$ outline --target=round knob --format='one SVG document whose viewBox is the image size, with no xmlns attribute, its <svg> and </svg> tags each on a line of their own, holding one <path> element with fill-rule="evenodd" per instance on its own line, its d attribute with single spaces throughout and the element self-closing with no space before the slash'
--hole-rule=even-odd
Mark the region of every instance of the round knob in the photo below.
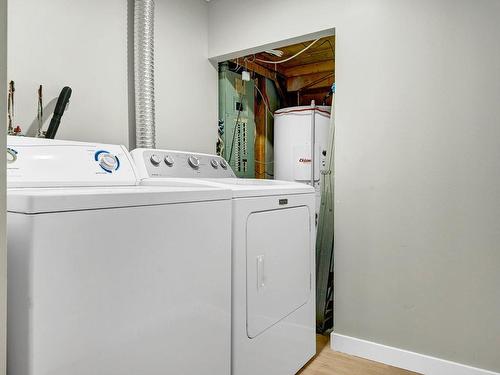
<svg viewBox="0 0 500 375">
<path fill-rule="evenodd" d="M 217 169 L 219 164 L 217 160 L 215 159 L 211 159 L 210 163 L 213 168 Z"/>
<path fill-rule="evenodd" d="M 117 169 L 119 164 L 117 157 L 109 153 L 101 153 L 99 156 L 99 165 L 104 169 L 109 172 L 113 171 Z"/>
<path fill-rule="evenodd" d="M 200 163 L 199 159 L 197 157 L 193 156 L 189 156 L 188 161 L 189 164 L 192 168 L 197 169 L 199 167 Z"/>
<path fill-rule="evenodd" d="M 159 165 L 161 162 L 161 160 L 159 156 L 155 154 L 152 154 L 150 158 L 150 162 L 155 166 L 159 166 Z"/>
<path fill-rule="evenodd" d="M 174 159 L 169 155 L 166 155 L 164 159 L 165 164 L 170 167 L 172 167 L 174 163 Z"/>
<path fill-rule="evenodd" d="M 223 159 L 221 159 L 220 162 L 220 164 L 223 169 L 227 169 L 228 165 L 226 161 Z"/>
<path fill-rule="evenodd" d="M 8 164 L 13 163 L 17 160 L 17 151 L 14 150 L 10 148 L 7 148 L 7 152 L 6 159 Z"/>
</svg>

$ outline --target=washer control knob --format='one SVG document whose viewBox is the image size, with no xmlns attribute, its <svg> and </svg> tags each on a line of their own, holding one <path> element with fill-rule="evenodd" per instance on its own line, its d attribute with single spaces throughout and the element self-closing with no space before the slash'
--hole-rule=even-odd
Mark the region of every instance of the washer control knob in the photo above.
<svg viewBox="0 0 500 375">
<path fill-rule="evenodd" d="M 226 161 L 223 159 L 221 159 L 220 162 L 220 164 L 223 169 L 227 169 L 228 165 Z"/>
<path fill-rule="evenodd" d="M 155 154 L 153 154 L 152 156 L 151 154 L 150 160 L 151 164 L 153 164 L 155 166 L 159 166 L 161 162 L 161 160 L 159 156 Z"/>
<path fill-rule="evenodd" d="M 8 164 L 14 163 L 17 159 L 17 151 L 13 150 L 15 149 L 7 148 L 7 152 L 6 159 Z"/>
<path fill-rule="evenodd" d="M 213 168 L 216 169 L 217 169 L 219 164 L 217 160 L 215 159 L 211 159 L 210 163 Z"/>
<path fill-rule="evenodd" d="M 112 173 L 119 169 L 120 163 L 118 157 L 105 150 L 99 150 L 95 152 L 94 157 L 95 162 L 107 173 Z"/>
<path fill-rule="evenodd" d="M 120 163 L 118 157 L 112 154 L 107 151 L 101 150 L 100 150 L 95 153 L 94 159 L 103 170 L 108 173 L 112 173 L 117 170 L 118 170 Z"/>
<path fill-rule="evenodd" d="M 194 156 L 189 156 L 188 159 L 188 164 L 194 169 L 198 169 L 200 164 L 200 162 L 198 158 Z"/>
<path fill-rule="evenodd" d="M 104 168 L 110 170 L 115 170 L 117 166 L 118 162 L 115 156 L 111 154 L 106 153 L 102 153 L 99 159 L 99 164 Z"/>
<path fill-rule="evenodd" d="M 166 155 L 164 159 L 164 161 L 167 166 L 172 167 L 174 163 L 174 159 L 170 155 Z"/>
</svg>

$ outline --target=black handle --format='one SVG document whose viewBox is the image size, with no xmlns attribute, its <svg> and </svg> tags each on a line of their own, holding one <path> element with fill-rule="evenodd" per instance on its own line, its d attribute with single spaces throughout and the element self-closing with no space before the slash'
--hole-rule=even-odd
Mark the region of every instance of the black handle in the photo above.
<svg viewBox="0 0 500 375">
<path fill-rule="evenodd" d="M 53 116 L 48 127 L 45 138 L 54 139 L 56 134 L 63 114 L 65 110 L 71 96 L 72 90 L 71 88 L 66 86 L 62 89 L 57 101 L 54 111 Z"/>
</svg>

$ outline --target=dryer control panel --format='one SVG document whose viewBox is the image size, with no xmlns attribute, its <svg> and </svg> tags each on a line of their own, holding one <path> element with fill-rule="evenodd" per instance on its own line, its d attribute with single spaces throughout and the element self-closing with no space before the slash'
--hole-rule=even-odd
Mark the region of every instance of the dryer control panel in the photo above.
<svg viewBox="0 0 500 375">
<path fill-rule="evenodd" d="M 167 177 L 172 178 L 234 178 L 235 174 L 225 159 L 219 156 L 207 154 L 168 150 L 148 149 L 136 149 L 130 152 L 137 166 L 140 178 L 163 178 Z"/>
<path fill-rule="evenodd" d="M 7 182 L 9 188 L 18 187 L 57 187 L 80 186 L 136 186 L 138 182 L 134 164 L 130 155 L 124 146 L 116 145 L 91 143 L 24 137 L 9 136 L 7 142 Z"/>
</svg>

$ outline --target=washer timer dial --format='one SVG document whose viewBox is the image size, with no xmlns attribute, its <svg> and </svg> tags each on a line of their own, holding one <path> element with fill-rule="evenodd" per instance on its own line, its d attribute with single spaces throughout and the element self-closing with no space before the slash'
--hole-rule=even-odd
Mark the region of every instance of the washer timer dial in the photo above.
<svg viewBox="0 0 500 375">
<path fill-rule="evenodd" d="M 7 148 L 7 152 L 6 156 L 7 164 L 9 164 L 14 163 L 17 159 L 17 151 L 11 148 Z"/>
<path fill-rule="evenodd" d="M 174 163 L 174 159 L 169 155 L 167 155 L 164 157 L 164 161 L 167 166 L 172 167 Z"/>
<path fill-rule="evenodd" d="M 159 166 L 161 162 L 161 160 L 159 156 L 155 154 L 153 154 L 152 156 L 151 154 L 150 160 L 151 164 L 153 164 L 155 166 Z"/>
<path fill-rule="evenodd" d="M 194 156 L 189 156 L 188 159 L 188 164 L 194 169 L 198 169 L 200 164 L 200 162 L 198 158 Z"/>
<path fill-rule="evenodd" d="M 95 153 L 95 161 L 97 161 L 98 165 L 105 171 L 109 173 L 112 173 L 118 169 L 120 165 L 120 162 L 117 156 L 114 155 L 109 152 L 104 150 L 100 150 Z"/>
</svg>

